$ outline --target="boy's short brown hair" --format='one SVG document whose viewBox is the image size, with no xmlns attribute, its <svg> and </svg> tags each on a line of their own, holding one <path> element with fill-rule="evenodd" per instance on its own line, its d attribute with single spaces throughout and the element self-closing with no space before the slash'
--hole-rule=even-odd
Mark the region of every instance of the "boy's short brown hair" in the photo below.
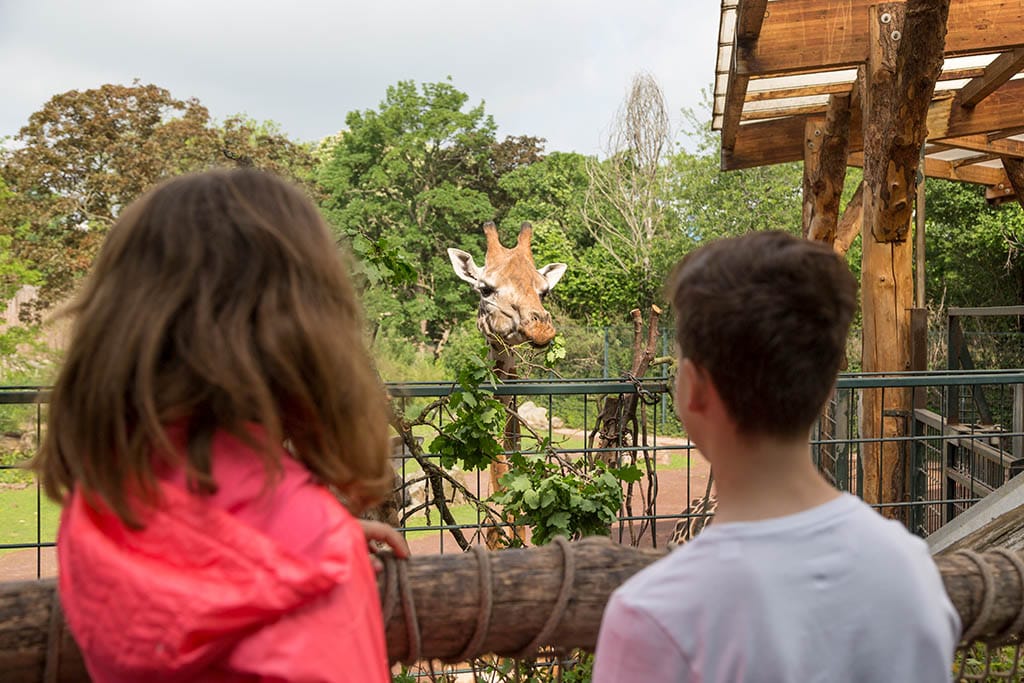
<svg viewBox="0 0 1024 683">
<path fill-rule="evenodd" d="M 800 239 L 783 232 L 756 232 L 741 237 L 714 241 L 684 257 L 677 266 L 670 283 L 681 356 L 707 371 L 741 433 L 789 437 L 806 432 L 814 422 L 831 391 L 845 354 L 847 334 L 856 304 L 856 283 L 845 262 L 824 243 Z"/>
</svg>

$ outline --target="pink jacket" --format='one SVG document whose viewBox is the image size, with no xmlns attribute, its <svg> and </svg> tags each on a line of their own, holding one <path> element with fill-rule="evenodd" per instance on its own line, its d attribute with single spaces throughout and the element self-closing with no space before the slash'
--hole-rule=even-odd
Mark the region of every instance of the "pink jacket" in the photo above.
<svg viewBox="0 0 1024 683">
<path fill-rule="evenodd" d="M 188 493 L 181 473 L 170 474 L 161 484 L 162 504 L 148 517 L 142 531 L 128 530 L 115 515 L 92 506 L 75 492 L 63 511 L 58 541 L 60 595 L 68 623 L 95 683 L 147 682 L 285 681 L 374 683 L 390 681 L 377 586 L 364 535 L 357 521 L 296 461 L 284 456 L 284 476 L 277 486 L 265 493 L 263 467 L 257 455 L 234 437 L 218 433 L 213 442 L 214 475 L 220 490 L 207 498 Z"/>
</svg>

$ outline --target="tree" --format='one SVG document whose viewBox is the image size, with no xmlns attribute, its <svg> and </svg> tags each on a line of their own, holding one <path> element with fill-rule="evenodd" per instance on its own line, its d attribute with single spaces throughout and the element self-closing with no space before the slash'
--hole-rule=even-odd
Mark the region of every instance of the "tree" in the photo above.
<svg viewBox="0 0 1024 683">
<path fill-rule="evenodd" d="M 693 244 L 720 237 L 735 236 L 758 230 L 778 229 L 801 234 L 802 166 L 796 163 L 772 165 L 725 172 L 720 170 L 717 133 L 711 130 L 710 96 L 705 90 L 703 106 L 698 110 L 684 110 L 685 128 L 696 148 L 693 153 L 680 148 L 670 159 L 667 195 L 667 200 L 677 215 L 681 228 Z"/>
<path fill-rule="evenodd" d="M 440 338 L 458 321 L 474 313 L 463 286 L 452 274 L 445 250 L 450 246 L 476 250 L 481 240 L 480 225 L 494 218 L 496 210 L 487 190 L 494 187 L 493 153 L 495 146 L 495 124 L 481 104 L 467 109 L 468 97 L 447 82 L 422 84 L 404 81 L 388 88 L 384 100 L 376 110 L 352 111 L 346 118 L 347 128 L 317 173 L 326 194 L 323 209 L 342 237 L 350 242 L 368 284 L 380 285 L 364 297 L 369 317 L 395 336 L 418 339 L 423 344 Z"/>
<path fill-rule="evenodd" d="M 642 74 L 634 78 L 629 96 L 617 116 L 606 146 L 607 159 L 601 163 L 593 159 L 586 165 L 590 181 L 584 208 L 585 217 L 594 239 L 602 248 L 609 261 L 627 281 L 635 279 L 636 304 L 645 307 L 653 303 L 658 285 L 651 254 L 656 238 L 664 229 L 663 178 L 663 159 L 670 145 L 669 119 L 660 88 L 650 75 Z"/>
<path fill-rule="evenodd" d="M 14 239 L 15 255 L 38 270 L 42 278 L 41 300 L 46 304 L 65 295 L 90 265 L 103 238 L 123 208 L 157 182 L 182 173 L 238 163 L 268 168 L 308 182 L 314 164 L 308 148 L 290 142 L 271 124 L 260 124 L 240 116 L 229 118 L 221 128 L 212 124 L 207 110 L 196 99 L 180 100 L 161 87 L 136 83 L 129 86 L 109 84 L 85 91 L 72 90 L 52 97 L 14 137 L 16 147 L 0 155 L 0 176 L 13 192 L 1 230 Z"/>
<path fill-rule="evenodd" d="M 927 292 L 932 302 L 956 306 L 1024 305 L 1024 212 L 1017 203 L 996 208 L 986 204 L 983 186 L 932 179 L 928 179 L 926 186 L 926 216 Z"/>
</svg>

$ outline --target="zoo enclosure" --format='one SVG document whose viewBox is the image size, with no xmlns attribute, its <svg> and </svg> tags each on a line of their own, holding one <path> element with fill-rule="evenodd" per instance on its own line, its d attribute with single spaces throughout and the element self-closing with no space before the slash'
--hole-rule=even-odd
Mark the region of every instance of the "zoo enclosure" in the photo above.
<svg viewBox="0 0 1024 683">
<path fill-rule="evenodd" d="M 1005 371 L 908 373 L 900 375 L 842 375 L 826 412 L 812 434 L 811 447 L 815 462 L 838 488 L 862 495 L 864 474 L 860 453 L 867 443 L 895 441 L 905 476 L 905 494 L 899 502 L 879 506 L 884 513 L 902 520 L 913 532 L 926 537 L 1022 470 L 1024 370 Z M 647 427 L 635 444 L 609 450 L 619 462 L 636 461 L 652 475 L 639 483 L 652 500 L 642 511 L 623 509 L 611 534 L 618 540 L 645 546 L 664 544 L 677 521 L 708 516 L 686 504 L 702 497 L 708 488 L 703 461 L 670 420 L 662 428 L 662 404 L 672 405 L 665 380 L 636 382 L 602 379 L 542 381 L 512 381 L 496 386 L 494 394 L 512 396 L 520 407 L 529 399 L 547 409 L 547 419 L 537 434 L 548 439 L 564 458 L 594 458 L 603 451 L 587 443 L 603 396 L 641 392 L 650 400 L 640 402 L 639 417 Z M 1 531 L 0 579 L 29 578 L 9 575 L 4 563 L 14 553 L 31 553 L 36 577 L 53 572 L 45 567 L 45 549 L 53 547 L 58 509 L 41 495 L 37 482 L 17 465 L 31 453 L 6 451 L 1 469 L 0 508 L 20 505 L 21 519 Z M 905 420 L 910 428 L 901 436 L 888 439 L 865 439 L 859 433 L 859 390 L 910 391 L 915 409 L 904 415 L 886 415 L 887 419 Z M 20 444 L 37 443 L 45 416 L 46 391 L 36 387 L 0 388 L 0 412 L 5 425 L 5 451 L 15 442 L 12 424 L 21 424 Z M 433 552 L 459 551 L 450 534 L 456 528 L 475 534 L 487 525 L 478 513 L 463 509 L 455 524 L 439 523 L 435 514 L 410 516 L 402 529 L 411 540 L 433 539 Z M 402 407 L 445 396 L 454 389 L 451 383 L 388 384 L 389 393 Z M 416 478 L 415 462 L 399 450 L 394 457 L 396 471 L 406 483 Z M 463 473 L 466 482 L 484 493 L 486 477 L 480 473 Z M 643 535 L 629 538 L 629 524 L 646 525 Z M 426 512 L 431 501 L 404 501 Z M 978 399 L 983 395 L 989 418 L 983 421 Z M 523 447 L 520 452 L 537 455 L 539 449 Z M 439 457 L 428 452 L 425 456 L 439 462 Z M 675 505 L 664 502 L 674 493 Z"/>
</svg>

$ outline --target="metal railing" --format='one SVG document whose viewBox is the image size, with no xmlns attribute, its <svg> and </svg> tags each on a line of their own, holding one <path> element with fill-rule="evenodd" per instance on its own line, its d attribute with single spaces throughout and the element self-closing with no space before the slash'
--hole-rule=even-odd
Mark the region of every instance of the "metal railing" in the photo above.
<svg viewBox="0 0 1024 683">
<path fill-rule="evenodd" d="M 934 372 L 893 375 L 871 374 L 843 375 L 810 441 L 813 459 L 838 488 L 863 496 L 866 478 L 864 453 L 873 445 L 886 444 L 886 453 L 895 454 L 905 478 L 902 499 L 879 507 L 899 518 L 918 535 L 928 535 L 1002 484 L 1024 466 L 1024 404 L 1024 370 L 988 372 Z M 663 545 L 678 521 L 706 516 L 705 511 L 684 509 L 707 490 L 708 469 L 673 418 L 662 413 L 672 400 L 640 403 L 647 428 L 635 444 L 602 451 L 589 443 L 603 396 L 644 391 L 657 398 L 668 394 L 666 380 L 633 381 L 599 379 L 506 382 L 493 389 L 496 395 L 513 397 L 518 408 L 528 399 L 546 409 L 547 419 L 536 431 L 566 458 L 593 458 L 610 450 L 619 460 L 642 462 L 657 483 L 653 504 L 642 512 L 623 510 L 613 535 L 628 542 L 628 524 L 647 522 L 651 533 L 642 543 Z M 18 466 L 32 454 L 44 427 L 47 390 L 39 387 L 0 387 L 0 517 L 7 528 L 0 528 L 0 581 L 53 573 L 52 549 L 59 512 L 56 505 L 44 498 L 31 474 Z M 428 502 L 429 493 L 405 496 L 406 510 L 419 509 L 405 520 L 404 531 L 421 553 L 459 550 L 450 535 L 455 528 L 475 533 L 488 525 L 477 509 L 454 498 L 456 524 L 442 524 Z M 861 433 L 860 391 L 909 393 L 907 411 L 889 411 L 880 418 L 900 424 L 896 432 L 877 437 Z M 451 393 L 454 383 L 388 384 L 388 390 L 399 409 L 409 411 Z M 1010 424 L 965 422 L 973 397 L 983 391 L 1000 414 L 1016 416 Z M 394 465 L 403 482 L 413 483 L 422 478 L 415 460 L 399 448 Z M 459 473 L 464 486 L 478 494 L 487 495 L 487 473 Z M 443 411 L 439 411 L 437 421 L 423 429 L 424 456 L 439 464 L 438 456 L 429 452 L 430 432 L 443 424 Z M 950 421 L 949 401 L 958 400 L 960 421 Z M 523 442 L 522 453 L 541 453 L 534 443 Z"/>
</svg>

